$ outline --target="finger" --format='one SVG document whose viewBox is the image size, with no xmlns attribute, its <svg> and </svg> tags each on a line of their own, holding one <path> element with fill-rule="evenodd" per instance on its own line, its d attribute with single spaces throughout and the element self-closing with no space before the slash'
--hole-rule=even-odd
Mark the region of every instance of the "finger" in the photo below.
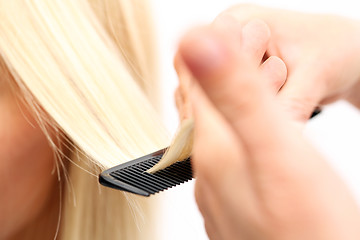
<svg viewBox="0 0 360 240">
<path fill-rule="evenodd" d="M 178 87 L 175 91 L 174 95 L 175 101 L 176 106 L 179 114 L 180 121 L 191 118 L 192 114 L 191 102 L 190 101 L 188 95 L 189 95 L 188 91 L 183 91 L 185 90 L 180 87 Z"/>
<path fill-rule="evenodd" d="M 289 117 L 302 125 L 309 120 L 310 116 L 321 100 L 321 94 L 318 95 L 320 89 L 310 89 L 318 82 L 318 77 L 309 75 L 313 72 L 309 66 L 309 69 L 303 69 L 302 71 L 298 71 L 300 74 L 289 79 L 288 83 L 281 91 L 279 95 L 279 101 L 285 110 L 285 111 L 289 113 Z M 243 54 L 250 56 L 252 60 L 256 60 L 260 63 L 268 47 L 270 36 L 270 31 L 266 23 L 261 20 L 252 20 L 243 27 L 241 42 Z M 240 26 L 241 22 L 246 22 L 254 9 L 260 13 L 262 8 L 254 6 L 243 6 L 233 8 L 220 15 L 216 21 L 218 26 L 226 25 L 233 21 L 232 26 L 236 25 Z M 279 62 L 273 61 L 275 59 L 271 59 L 263 66 L 271 74 L 268 74 L 269 81 L 274 83 L 274 88 L 278 90 L 282 87 L 285 71 L 280 70 L 278 73 L 274 72 L 275 65 L 283 69 Z M 238 13 L 245 9 L 250 9 L 245 15 Z M 303 78 L 311 78 L 315 81 L 304 81 Z M 278 74 L 280 78 L 275 78 L 276 74 Z M 252 18 L 257 18 L 255 14 Z M 295 75 L 292 72 L 290 76 Z"/>
<path fill-rule="evenodd" d="M 235 18 L 239 22 L 246 22 L 250 19 L 255 19 L 253 18 L 262 19 L 266 21 L 264 22 L 269 22 L 269 20 L 274 20 L 273 18 L 275 12 L 279 10 L 271 8 L 270 8 L 258 5 L 246 3 L 241 3 L 231 7 L 220 14 L 218 17 L 220 17 L 223 15 L 229 15 Z"/>
<path fill-rule="evenodd" d="M 240 23 L 235 17 L 229 14 L 227 15 L 223 15 L 219 16 L 214 20 L 210 26 L 210 29 L 214 32 L 218 33 L 220 35 L 225 35 L 229 38 L 233 40 L 235 42 L 241 42 L 242 40 L 242 31 L 244 23 Z"/>
<path fill-rule="evenodd" d="M 191 78 L 192 78 L 190 73 L 185 64 L 181 58 L 182 57 L 178 54 L 177 53 L 174 59 L 174 66 L 176 70 L 178 76 L 179 82 L 179 86 L 176 91 L 175 94 L 175 99 L 180 116 L 180 119 L 183 120 L 191 117 L 192 113 L 191 106 L 191 104 L 189 100 L 189 92 L 192 82 Z"/>
<path fill-rule="evenodd" d="M 250 21 L 246 24 L 242 30 L 242 40 L 241 44 L 242 46 L 243 54 L 248 55 L 254 61 L 258 62 L 259 65 L 263 58 L 265 53 L 268 46 L 268 43 L 270 39 L 270 30 L 267 24 L 263 20 L 255 19 Z"/>
<path fill-rule="evenodd" d="M 239 142 L 236 136 L 225 120 L 213 106 L 211 102 L 206 97 L 200 88 L 196 85 L 192 87 L 191 98 L 194 120 L 194 143 L 192 157 L 195 176 L 198 178 L 204 178 L 216 187 L 223 188 L 221 181 L 218 181 L 218 176 L 236 171 L 236 175 L 241 176 L 243 182 L 246 183 L 247 170 L 244 159 L 246 155 L 245 154 L 241 142 Z"/>
<path fill-rule="evenodd" d="M 247 154 L 242 144 L 238 139 L 233 130 L 205 96 L 201 88 L 195 85 L 191 92 L 191 100 L 193 104 L 194 128 L 194 141 L 192 157 L 192 162 L 196 178 L 200 181 L 206 182 L 210 186 L 213 193 L 217 197 L 224 215 L 228 215 L 229 209 L 236 208 L 245 213 L 251 212 L 251 215 L 257 215 L 256 201 L 253 186 L 249 181 L 251 172 L 248 167 Z M 234 194 L 234 185 L 236 185 L 236 190 Z M 234 202 L 230 201 L 235 198 Z M 228 210 L 224 211 L 225 207 Z"/>
<path fill-rule="evenodd" d="M 299 175 L 309 172 L 313 175 L 312 167 L 317 164 L 323 167 L 323 162 L 318 160 L 318 156 L 309 145 L 302 138 L 301 134 L 286 117 L 284 113 L 278 106 L 268 88 L 262 84 L 264 79 L 259 73 L 259 68 L 251 64 L 246 56 L 234 56 L 233 46 L 224 37 L 204 31 L 201 36 L 189 37 L 180 47 L 184 59 L 197 80 L 201 88 L 209 102 L 207 105 L 201 104 L 192 97 L 195 121 L 194 144 L 194 165 L 198 170 L 198 174 L 205 173 L 221 194 L 219 196 L 229 196 L 225 193 L 232 192 L 225 183 L 231 183 L 236 182 L 245 183 L 242 187 L 245 191 L 233 191 L 232 197 L 225 201 L 230 206 L 236 206 L 240 199 L 245 202 L 244 206 L 250 206 L 255 203 L 251 187 L 252 178 L 268 176 L 269 180 L 273 180 L 274 175 L 277 180 L 293 178 L 289 174 L 299 167 Z M 249 172 L 243 170 L 243 175 L 247 177 L 242 181 L 235 177 L 234 169 L 248 169 L 249 167 Z M 214 174 L 226 173 L 221 181 Z M 254 213 L 248 216 L 257 216 L 256 208 L 250 207 Z M 302 153 L 313 157 L 308 159 L 303 159 Z M 224 159 L 221 165 L 216 165 L 217 159 Z M 260 175 L 249 175 L 250 171 L 254 171 Z M 237 163 L 233 158 L 238 159 L 241 165 L 236 165 Z M 241 146 L 241 151 L 237 150 L 237 146 Z M 246 208 L 246 212 L 252 211 Z M 317 161 L 312 162 L 316 157 Z"/>
<path fill-rule="evenodd" d="M 200 85 L 215 106 L 225 117 L 240 136 L 244 137 L 247 143 L 256 145 L 260 144 L 265 145 L 269 144 L 269 139 L 264 139 L 259 132 L 266 134 L 268 138 L 272 138 L 267 125 L 263 121 L 263 114 L 271 114 L 269 109 L 273 109 L 273 101 L 269 89 L 261 83 L 265 80 L 260 77 L 257 62 L 251 61 L 251 57 L 245 54 L 251 51 L 242 51 L 243 48 L 222 35 L 206 30 L 198 31 L 192 35 L 185 38 L 180 45 L 180 51 L 186 64 L 192 72 Z M 275 121 L 272 117 L 270 121 Z"/>
<path fill-rule="evenodd" d="M 260 67 L 261 71 L 268 83 L 271 89 L 273 89 L 274 93 L 277 94 L 280 89 L 284 84 L 286 80 L 287 76 L 287 69 L 285 63 L 279 58 L 275 56 L 270 56 Z"/>
<path fill-rule="evenodd" d="M 297 192 L 286 191 L 299 183 L 303 186 L 309 186 L 316 178 L 318 169 L 327 169 L 325 164 L 312 148 L 302 139 L 302 135 L 285 118 L 285 114 L 280 110 L 267 86 L 263 85 L 264 80 L 256 62 L 251 62 L 246 55 L 238 56 L 239 51 L 232 50 L 238 48 L 224 36 L 220 36 L 215 33 L 205 31 L 187 38 L 180 47 L 181 53 L 185 62 L 201 87 L 199 92 L 207 95 L 195 94 L 192 90 L 191 99 L 193 105 L 195 122 L 194 135 L 193 161 L 195 172 L 199 178 L 205 179 L 219 198 L 223 206 L 230 208 L 222 208 L 231 219 L 250 219 L 251 226 L 261 226 L 263 211 L 257 206 L 258 202 L 272 192 L 271 186 L 280 186 L 271 203 L 265 205 L 277 204 L 276 199 L 289 196 L 296 202 Z M 246 227 L 246 222 L 239 222 L 245 226 L 241 230 L 249 229 L 249 235 L 254 236 L 259 233 L 253 228 Z M 234 183 L 238 183 L 238 191 L 233 191 Z M 203 96 L 195 100 L 194 96 Z M 276 216 L 278 212 L 270 212 Z"/>
<path fill-rule="evenodd" d="M 211 193 L 210 195 L 209 189 L 204 185 L 206 185 L 206 181 L 204 182 L 202 178 L 198 178 L 196 179 L 195 188 L 195 197 L 198 208 L 204 219 L 205 228 L 208 236 L 212 239 L 219 239 L 219 230 L 216 223 L 215 223 L 217 216 L 213 214 L 211 203 L 207 200 L 212 200 L 213 197 Z"/>
<path fill-rule="evenodd" d="M 204 219 L 204 225 L 206 233 L 206 234 L 209 238 L 211 240 L 220 240 L 223 238 L 220 238 L 219 233 L 214 226 L 214 224 L 213 224 L 207 220 Z"/>
<path fill-rule="evenodd" d="M 176 107 L 179 113 L 180 120 L 183 119 L 183 101 L 180 91 L 179 86 L 175 91 L 174 96 Z"/>
<path fill-rule="evenodd" d="M 245 51 L 248 56 L 252 58 L 260 64 L 267 49 L 268 43 L 270 39 L 270 30 L 267 24 L 263 21 L 259 19 L 254 19 L 243 25 L 236 18 L 229 14 L 223 14 L 216 18 L 212 25 L 212 26 L 216 31 L 226 33 L 230 37 L 242 44 L 244 46 L 242 50 Z M 246 35 L 241 33 L 246 32 Z"/>
<path fill-rule="evenodd" d="M 184 63 L 181 56 L 179 52 L 176 52 L 174 59 L 174 63 L 173 64 L 177 74 L 181 73 L 180 72 L 179 70 L 183 67 L 184 67 Z"/>
<path fill-rule="evenodd" d="M 233 16 L 229 14 L 227 15 L 223 15 L 219 16 L 214 20 L 210 26 L 213 29 L 219 32 L 222 32 L 228 34 L 233 37 L 236 41 L 240 41 L 241 39 L 242 24 Z"/>
<path fill-rule="evenodd" d="M 226 216 L 224 219 L 224 214 L 221 209 L 225 206 L 219 206 L 217 198 L 218 196 L 212 192 L 211 186 L 208 185 L 207 181 L 201 178 L 196 178 L 195 193 L 196 200 L 199 210 L 204 218 L 205 228 L 208 235 L 210 239 L 225 239 L 221 237 L 226 228 L 227 221 Z"/>
<path fill-rule="evenodd" d="M 325 87 L 319 79 L 323 76 L 318 76 L 316 72 L 314 72 L 313 67 L 304 66 L 304 67 L 296 69 L 296 72 L 291 73 L 285 84 L 283 86 L 278 95 L 278 100 L 283 109 L 286 111 L 291 119 L 303 124 L 307 122 L 311 116 L 313 112 L 318 106 L 321 101 L 322 97 L 325 93 Z"/>
</svg>

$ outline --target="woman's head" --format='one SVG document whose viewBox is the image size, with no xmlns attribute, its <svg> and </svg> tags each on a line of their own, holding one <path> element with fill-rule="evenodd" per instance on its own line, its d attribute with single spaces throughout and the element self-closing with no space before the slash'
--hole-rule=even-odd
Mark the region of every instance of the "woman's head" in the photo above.
<svg viewBox="0 0 360 240">
<path fill-rule="evenodd" d="M 61 205 L 62 217 L 60 228 L 60 237 L 67 239 L 93 239 L 120 236 L 136 239 L 136 227 L 124 195 L 107 189 L 98 189 L 96 175 L 101 168 L 115 165 L 165 146 L 167 140 L 149 100 L 156 101 L 154 61 L 151 44 L 151 37 L 143 1 L 120 1 L 110 0 L 84 1 L 62 0 L 27 2 L 16 0 L 11 1 L 3 0 L 0 3 L 0 53 L 5 65 L 5 73 L 0 80 L 0 105 L 2 113 L 0 117 L 0 190 L 6 192 L 0 196 L 2 208 L 14 217 L 14 224 L 0 216 L 0 223 L 6 222 L 10 229 L 26 225 L 23 209 L 27 211 L 30 220 L 35 220 L 52 203 L 58 214 Z M 64 188 L 60 197 L 58 186 L 56 164 L 63 174 L 61 178 Z M 63 140 L 60 145 L 58 138 Z M 55 217 L 55 232 L 57 222 Z"/>
<path fill-rule="evenodd" d="M 0 81 L 0 169 L 0 225 L 2 229 L 0 233 L 0 239 L 5 239 L 14 233 L 19 229 L 22 229 L 38 218 L 40 213 L 44 211 L 49 211 L 52 207 L 50 203 L 52 196 L 57 195 L 59 187 L 55 187 L 57 177 L 54 173 L 55 167 L 55 159 L 53 149 L 51 148 L 48 140 L 31 113 L 18 96 L 18 92 L 9 81 L 13 81 L 3 68 L 1 72 Z"/>
</svg>

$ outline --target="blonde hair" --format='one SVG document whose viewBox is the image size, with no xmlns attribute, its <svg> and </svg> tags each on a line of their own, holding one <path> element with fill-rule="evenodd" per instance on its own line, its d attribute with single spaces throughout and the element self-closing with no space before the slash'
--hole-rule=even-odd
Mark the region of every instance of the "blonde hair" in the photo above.
<svg viewBox="0 0 360 240">
<path fill-rule="evenodd" d="M 62 217 L 59 235 L 60 239 L 150 239 L 150 219 L 144 220 L 140 231 L 137 227 L 133 211 L 134 206 L 140 207 L 145 216 L 149 211 L 147 200 L 141 199 L 112 190 L 99 187 L 96 176 L 101 170 L 141 156 L 165 147 L 168 142 L 167 136 L 152 104 L 158 102 L 157 81 L 154 46 L 149 21 L 147 7 L 142 0 L 47 0 L 40 1 L 0 0 L 0 53 L 6 65 L 21 91 L 23 98 L 33 110 L 60 159 L 67 158 L 71 161 L 67 169 L 69 182 L 64 185 L 65 189 L 62 204 Z M 63 147 L 59 148 L 58 140 L 62 142 Z M 52 136 L 55 131 L 56 138 Z M 59 165 L 64 164 L 58 160 Z"/>
<path fill-rule="evenodd" d="M 164 154 L 161 160 L 154 166 L 148 170 L 149 173 L 153 173 L 163 169 L 175 163 L 175 162 L 182 161 L 190 157 L 192 152 L 194 133 L 193 134 L 194 123 L 194 119 L 191 117 L 184 119 L 180 122 L 180 125 L 171 144 Z"/>
</svg>

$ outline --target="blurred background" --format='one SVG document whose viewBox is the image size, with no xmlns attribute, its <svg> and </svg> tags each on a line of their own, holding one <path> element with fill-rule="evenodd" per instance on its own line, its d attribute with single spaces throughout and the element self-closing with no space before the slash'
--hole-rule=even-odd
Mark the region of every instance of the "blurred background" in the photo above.
<svg viewBox="0 0 360 240">
<path fill-rule="evenodd" d="M 174 133 L 178 125 L 178 119 L 173 96 L 177 83 L 177 78 L 173 66 L 173 58 L 179 39 L 189 29 L 196 26 L 209 23 L 222 11 L 231 6 L 245 2 L 232 0 L 174 0 L 170 1 L 160 0 L 151 0 L 156 26 L 163 89 L 164 117 L 167 127 L 171 133 Z M 322 110 L 321 114 L 307 124 L 305 134 L 316 147 L 328 160 L 348 185 L 360 204 L 360 112 L 345 102 L 338 102 Z M 163 218 L 161 233 L 161 239 L 172 240 L 182 239 L 195 240 L 203 240 L 208 239 L 203 226 L 203 221 L 198 211 L 193 194 L 194 180 L 160 194 L 155 198 L 163 198 L 161 214 Z M 360 19 L 359 2 L 355 0 L 327 1 L 315 0 L 290 1 L 286 0 L 254 0 L 246 2 L 279 8 L 296 10 L 305 12 L 330 13 Z"/>
</svg>

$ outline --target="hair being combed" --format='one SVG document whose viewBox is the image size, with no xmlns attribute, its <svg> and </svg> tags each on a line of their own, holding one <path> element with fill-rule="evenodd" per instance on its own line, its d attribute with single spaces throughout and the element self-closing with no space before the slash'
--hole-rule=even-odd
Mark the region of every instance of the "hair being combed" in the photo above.
<svg viewBox="0 0 360 240">
<path fill-rule="evenodd" d="M 161 160 L 154 166 L 148 170 L 149 173 L 153 173 L 163 169 L 175 163 L 175 162 L 182 161 L 190 157 L 192 152 L 193 142 L 193 134 L 194 121 L 192 117 L 188 119 L 182 120 L 178 130 L 170 146 L 166 151 Z"/>
<path fill-rule="evenodd" d="M 135 200 L 145 213 L 149 211 L 144 199 L 139 199 L 112 190 L 98 187 L 97 178 L 88 173 L 98 174 L 101 169 L 110 167 L 165 147 L 168 143 L 168 139 L 152 103 L 158 102 L 157 82 L 151 29 L 149 25 L 148 12 L 143 0 L 64 0 L 38 1 L 0 0 L 0 53 L 21 91 L 23 97 L 38 117 L 40 124 L 46 130 L 53 129 L 62 140 L 69 153 L 59 152 L 71 161 L 68 168 L 70 183 L 65 185 L 65 196 L 62 203 L 62 216 L 59 239 L 149 239 L 150 220 L 144 220 L 145 224 L 139 232 L 133 218 L 132 208 L 127 205 Z M 49 141 L 59 151 L 58 146 L 48 131 Z"/>
</svg>

